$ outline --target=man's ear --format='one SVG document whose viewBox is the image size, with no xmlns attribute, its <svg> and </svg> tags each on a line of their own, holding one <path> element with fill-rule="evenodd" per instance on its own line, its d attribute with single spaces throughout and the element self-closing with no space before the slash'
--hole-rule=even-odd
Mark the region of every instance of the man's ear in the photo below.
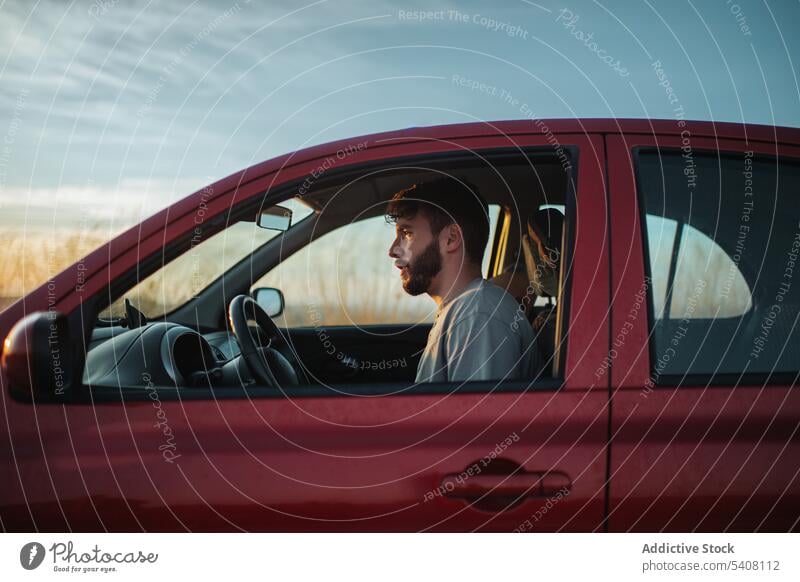
<svg viewBox="0 0 800 582">
<path fill-rule="evenodd" d="M 440 242 L 440 245 L 445 252 L 455 252 L 463 247 L 463 238 L 461 229 L 456 223 L 452 223 L 442 229 L 442 238 Z"/>
</svg>

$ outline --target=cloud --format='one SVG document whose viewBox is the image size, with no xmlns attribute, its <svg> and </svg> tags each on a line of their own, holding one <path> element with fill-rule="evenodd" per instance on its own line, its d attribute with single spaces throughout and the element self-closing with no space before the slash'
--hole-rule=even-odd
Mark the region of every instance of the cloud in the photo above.
<svg viewBox="0 0 800 582">
<path fill-rule="evenodd" d="M 39 230 L 65 226 L 88 225 L 93 228 L 108 225 L 119 230 L 138 223 L 149 216 L 206 185 L 204 179 L 190 181 L 136 180 L 126 180 L 115 187 L 93 185 L 29 188 L 6 188 L 0 192 L 0 211 L 3 217 L 3 230 Z"/>
</svg>

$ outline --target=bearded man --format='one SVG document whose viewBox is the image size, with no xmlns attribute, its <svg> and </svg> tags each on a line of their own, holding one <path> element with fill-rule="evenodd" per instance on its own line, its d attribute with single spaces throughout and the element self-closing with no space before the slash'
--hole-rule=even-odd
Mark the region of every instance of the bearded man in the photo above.
<svg viewBox="0 0 800 582">
<path fill-rule="evenodd" d="M 538 352 L 531 325 L 519 325 L 518 304 L 510 294 L 482 277 L 481 266 L 489 231 L 487 204 L 474 187 L 451 177 L 443 177 L 416 185 L 395 194 L 387 207 L 386 216 L 396 227 L 396 236 L 388 251 L 399 270 L 404 290 L 411 295 L 428 294 L 438 305 L 436 316 L 417 370 L 416 382 L 430 382 L 532 379 L 538 366 Z"/>
</svg>

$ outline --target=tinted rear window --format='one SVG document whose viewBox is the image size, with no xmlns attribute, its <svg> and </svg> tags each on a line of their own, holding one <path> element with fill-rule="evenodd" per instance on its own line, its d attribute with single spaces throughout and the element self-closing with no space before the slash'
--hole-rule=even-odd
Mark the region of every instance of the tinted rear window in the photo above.
<svg viewBox="0 0 800 582">
<path fill-rule="evenodd" d="M 656 383 L 665 376 L 792 373 L 798 370 L 800 359 L 800 334 L 797 329 L 800 298 L 800 167 L 796 161 L 754 156 L 752 152 L 727 153 L 722 156 L 662 150 L 638 152 L 637 176 L 644 215 L 646 267 L 650 278 L 651 337 L 653 376 Z"/>
</svg>

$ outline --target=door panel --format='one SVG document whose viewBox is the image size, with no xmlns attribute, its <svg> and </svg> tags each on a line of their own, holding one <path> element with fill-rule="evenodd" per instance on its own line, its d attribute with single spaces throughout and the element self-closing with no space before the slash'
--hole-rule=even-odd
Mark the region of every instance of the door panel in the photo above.
<svg viewBox="0 0 800 582">
<path fill-rule="evenodd" d="M 791 378 L 735 374 L 701 375 L 669 376 L 661 372 L 676 365 L 711 366 L 731 366 L 725 346 L 737 334 L 750 334 L 763 323 L 760 317 L 754 327 L 752 314 L 732 320 L 721 318 L 711 340 L 685 334 L 691 325 L 708 327 L 710 320 L 684 315 L 687 320 L 663 320 L 659 333 L 671 332 L 672 341 L 656 353 L 651 325 L 653 314 L 648 293 L 659 293 L 653 280 L 645 280 L 645 244 L 632 150 L 656 145 L 678 151 L 689 144 L 687 163 L 701 152 L 738 152 L 740 160 L 747 149 L 757 156 L 776 156 L 776 145 L 693 138 L 687 137 L 615 136 L 607 137 L 611 215 L 614 232 L 612 254 L 612 308 L 610 370 L 612 381 L 612 434 L 609 527 L 610 531 L 782 531 L 797 529 L 800 516 L 800 441 L 796 432 L 800 415 L 800 398 Z M 780 155 L 800 159 L 800 149 L 781 146 Z M 718 219 L 718 236 L 730 236 L 730 224 Z M 699 187 L 695 194 L 698 208 L 711 189 Z M 753 291 L 754 309 L 762 306 L 762 295 Z M 722 208 L 716 216 L 725 217 L 726 211 Z M 741 270 L 748 272 L 743 260 Z M 725 306 L 724 300 L 713 304 Z"/>
<path fill-rule="evenodd" d="M 16 460 L 30 510 L 21 502 L 3 507 L 3 524 L 8 529 L 76 530 L 177 530 L 324 531 L 511 530 L 516 529 L 583 531 L 598 528 L 603 519 L 606 423 L 603 398 L 592 391 L 568 390 L 491 395 L 469 394 L 366 398 L 350 397 L 199 401 L 160 401 L 172 439 L 153 427 L 157 419 L 151 402 L 97 405 L 96 416 L 87 407 L 75 408 L 66 416 L 51 406 L 39 418 L 47 426 L 41 447 L 18 450 Z M 467 501 L 446 495 L 445 479 L 452 474 L 468 485 L 493 474 L 494 456 L 520 466 L 528 473 L 555 471 L 565 476 L 548 495 L 533 494 L 509 512 L 485 511 L 469 507 Z M 35 442 L 40 434 L 33 425 L 19 433 L 19 442 Z M 51 479 L 43 475 L 43 461 L 48 461 Z M 60 437 L 70 430 L 73 446 Z M 173 455 L 165 457 L 162 451 L 173 444 Z M 500 476 L 511 472 L 499 466 Z"/>
<path fill-rule="evenodd" d="M 397 382 L 411 381 L 415 378 L 417 366 L 431 329 L 431 324 L 416 324 L 412 326 L 406 325 L 337 326 L 317 329 L 313 328 L 295 328 L 284 330 L 289 343 L 293 346 L 314 382 L 335 383 Z"/>
</svg>

